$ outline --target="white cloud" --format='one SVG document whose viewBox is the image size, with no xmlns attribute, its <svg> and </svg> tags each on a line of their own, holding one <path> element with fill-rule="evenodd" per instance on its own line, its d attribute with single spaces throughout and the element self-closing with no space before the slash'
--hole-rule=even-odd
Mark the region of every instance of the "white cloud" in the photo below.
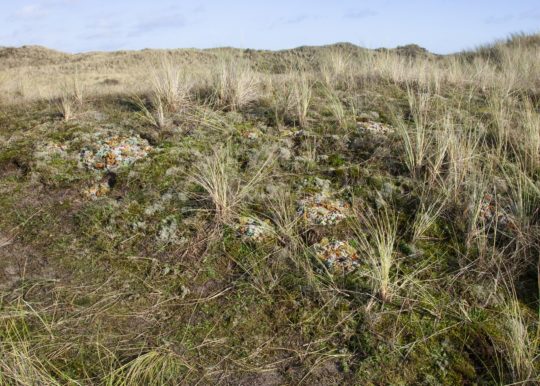
<svg viewBox="0 0 540 386">
<path fill-rule="evenodd" d="M 353 10 L 349 10 L 344 16 L 345 18 L 354 19 L 361 19 L 379 15 L 378 14 L 378 12 L 374 10 L 367 8 L 363 8 L 365 9 Z"/>
<path fill-rule="evenodd" d="M 37 4 L 30 4 L 32 5 L 27 5 L 22 7 L 16 14 L 16 17 L 26 19 L 30 19 L 42 17 L 46 15 L 47 13 L 46 11 L 41 5 Z"/>
<path fill-rule="evenodd" d="M 268 28 L 272 29 L 276 27 L 281 26 L 300 24 L 311 19 L 315 19 L 315 16 L 311 15 L 303 14 L 299 14 L 299 15 L 288 17 L 282 17 L 274 21 L 270 24 Z"/>
</svg>

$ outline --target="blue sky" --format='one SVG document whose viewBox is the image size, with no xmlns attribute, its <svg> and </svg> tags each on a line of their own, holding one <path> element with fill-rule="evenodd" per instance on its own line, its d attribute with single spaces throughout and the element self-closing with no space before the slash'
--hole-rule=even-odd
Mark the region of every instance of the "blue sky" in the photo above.
<svg viewBox="0 0 540 386">
<path fill-rule="evenodd" d="M 37 44 L 69 52 L 130 49 L 232 46 L 246 48 L 279 49 L 307 45 L 316 45 L 347 41 L 370 48 L 389 47 L 411 43 L 417 43 L 436 53 L 447 53 L 469 48 L 504 37 L 513 32 L 540 32 L 540 0 L 310 0 L 275 0 L 271 1 L 241 0 L 150 0 L 0 0 L 0 46 L 18 46 L 28 44 Z"/>
</svg>

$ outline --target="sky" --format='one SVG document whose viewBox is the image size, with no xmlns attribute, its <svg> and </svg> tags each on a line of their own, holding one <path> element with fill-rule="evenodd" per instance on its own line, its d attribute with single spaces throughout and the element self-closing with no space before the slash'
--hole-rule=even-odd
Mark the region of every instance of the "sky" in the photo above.
<svg viewBox="0 0 540 386">
<path fill-rule="evenodd" d="M 306 45 L 319 45 L 340 42 L 349 42 L 369 48 L 388 47 L 416 43 L 434 52 L 444 54 L 477 47 L 517 32 L 540 32 L 540 0 L 288 0 L 257 1 L 253 0 L 5 0 L 0 0 L 0 46 L 40 45 L 67 52 L 106 51 L 151 48 L 208 48 L 224 46 L 261 49 L 283 49 Z"/>
</svg>

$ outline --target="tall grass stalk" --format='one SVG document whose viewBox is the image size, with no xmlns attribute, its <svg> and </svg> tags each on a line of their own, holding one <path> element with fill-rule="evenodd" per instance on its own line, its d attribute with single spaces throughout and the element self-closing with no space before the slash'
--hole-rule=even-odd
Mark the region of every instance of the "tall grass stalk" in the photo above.
<svg viewBox="0 0 540 386">
<path fill-rule="evenodd" d="M 537 365 L 537 361 L 540 357 L 539 322 L 538 315 L 534 315 L 528 312 L 525 308 L 519 301 L 514 291 L 510 291 L 510 294 L 506 296 L 506 300 L 502 310 L 500 322 L 498 323 L 502 336 L 491 334 L 494 345 L 502 349 L 502 356 L 506 364 L 509 369 L 512 380 L 516 384 L 533 385 L 538 381 L 540 374 Z M 534 329 L 530 329 L 531 321 L 533 321 Z M 499 371 L 504 374 L 504 370 Z"/>
<path fill-rule="evenodd" d="M 531 101 L 525 100 L 522 107 L 523 115 L 518 126 L 521 130 L 521 135 L 515 136 L 519 139 L 519 143 L 514 145 L 516 147 L 522 149 L 522 154 L 523 162 L 528 170 L 534 174 L 540 166 L 540 114 L 534 107 Z"/>
<path fill-rule="evenodd" d="M 346 128 L 347 124 L 347 112 L 346 107 L 339 97 L 336 91 L 335 91 L 327 87 L 325 89 L 326 98 L 328 103 L 327 104 L 328 107 L 335 119 L 340 129 Z"/>
<path fill-rule="evenodd" d="M 414 128 L 409 128 L 406 122 L 401 118 L 397 118 L 397 131 L 404 147 L 405 161 L 410 173 L 414 178 L 419 177 L 428 160 L 430 147 L 433 140 L 433 136 L 428 126 L 428 114 L 430 107 L 430 96 L 428 92 L 416 93 L 409 87 L 407 91 L 409 107 L 414 124 Z"/>
<path fill-rule="evenodd" d="M 249 104 L 260 96 L 259 84 L 260 84 L 259 76 L 252 70 L 250 65 L 247 61 L 229 56 L 221 58 L 215 73 L 214 74 L 214 82 L 215 94 L 218 105 L 224 108 L 235 111 Z"/>
<path fill-rule="evenodd" d="M 320 68 L 320 72 L 325 85 L 332 89 L 338 88 L 344 85 L 347 86 L 349 83 L 351 72 L 351 66 L 352 60 L 351 55 L 338 48 L 334 48 L 324 54 L 321 59 Z"/>
<path fill-rule="evenodd" d="M 237 163 L 232 156 L 230 146 L 223 146 L 214 148 L 212 154 L 195 166 L 195 171 L 192 175 L 192 180 L 205 191 L 213 203 L 216 219 L 218 223 L 229 223 L 244 199 L 248 197 L 262 180 L 268 175 L 270 167 L 275 159 L 273 152 L 257 168 L 252 175 L 245 179 L 240 176 Z"/>
<path fill-rule="evenodd" d="M 309 75 L 305 72 L 300 72 L 292 75 L 292 79 L 291 86 L 292 90 L 293 106 L 295 117 L 300 127 L 306 127 L 308 124 L 308 114 L 311 102 L 313 85 Z"/>
<path fill-rule="evenodd" d="M 427 188 L 424 188 L 420 196 L 420 206 L 416 213 L 413 224 L 413 240 L 418 240 L 424 237 L 425 233 L 436 223 L 447 202 L 447 197 L 444 195 L 439 195 L 433 198 L 431 196 Z"/>
<path fill-rule="evenodd" d="M 132 101 L 138 109 L 137 115 L 140 120 L 150 125 L 159 130 L 164 129 L 167 125 L 167 121 L 165 113 L 165 108 L 161 98 L 155 94 L 150 102 L 150 107 L 148 107 L 144 100 L 141 97 L 137 96 L 132 97 Z"/>
<path fill-rule="evenodd" d="M 193 81 L 183 67 L 176 64 L 169 58 L 162 58 L 157 67 L 152 67 L 151 73 L 151 92 L 155 108 L 172 112 L 177 112 L 189 102 L 191 91 L 193 87 Z"/>
<path fill-rule="evenodd" d="M 360 246 L 371 267 L 371 281 L 373 290 L 380 298 L 384 302 L 389 300 L 392 295 L 394 281 L 391 276 L 391 271 L 395 264 L 395 256 L 394 249 L 397 239 L 397 220 L 394 214 L 385 206 L 376 213 L 369 211 L 365 214 L 356 209 L 356 223 L 354 226 L 355 233 Z"/>
<path fill-rule="evenodd" d="M 71 120 L 75 114 L 76 106 L 74 98 L 71 94 L 63 93 L 56 102 L 56 106 L 63 120 L 67 122 Z"/>
<path fill-rule="evenodd" d="M 269 83 L 271 103 L 275 122 L 278 127 L 285 125 L 285 120 L 292 107 L 292 91 L 288 85 L 290 81 L 290 76 L 286 75 L 285 77 L 272 76 Z"/>
</svg>

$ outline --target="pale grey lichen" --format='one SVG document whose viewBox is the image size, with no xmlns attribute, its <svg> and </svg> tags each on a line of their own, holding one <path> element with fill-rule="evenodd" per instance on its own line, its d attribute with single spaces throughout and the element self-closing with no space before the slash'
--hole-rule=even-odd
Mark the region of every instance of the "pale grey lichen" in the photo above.
<svg viewBox="0 0 540 386">
<path fill-rule="evenodd" d="M 358 265 L 358 254 L 355 248 L 354 248 L 347 242 L 339 240 L 331 240 L 324 238 L 321 242 L 314 245 L 313 247 L 317 258 L 323 262 L 330 271 L 344 274 L 352 271 L 356 269 Z"/>
</svg>

